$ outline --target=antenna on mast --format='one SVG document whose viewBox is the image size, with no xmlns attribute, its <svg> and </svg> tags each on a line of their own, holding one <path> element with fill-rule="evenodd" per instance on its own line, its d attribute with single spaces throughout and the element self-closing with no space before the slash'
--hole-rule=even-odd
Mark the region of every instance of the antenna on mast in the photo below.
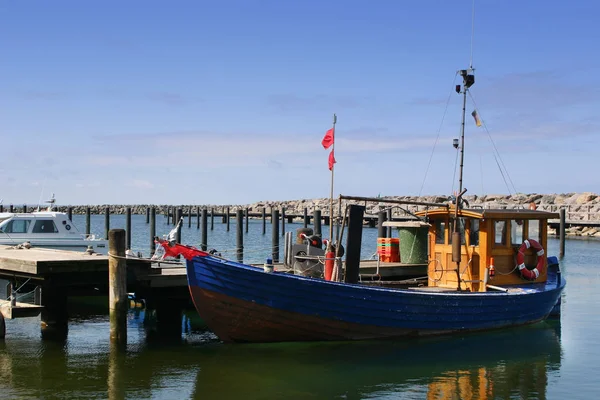
<svg viewBox="0 0 600 400">
<path fill-rule="evenodd" d="M 475 0 L 473 0 L 472 7 L 472 24 L 471 39 L 470 54 L 470 58 L 469 69 L 473 69 L 473 51 L 474 35 L 474 31 L 475 11 Z"/>
</svg>

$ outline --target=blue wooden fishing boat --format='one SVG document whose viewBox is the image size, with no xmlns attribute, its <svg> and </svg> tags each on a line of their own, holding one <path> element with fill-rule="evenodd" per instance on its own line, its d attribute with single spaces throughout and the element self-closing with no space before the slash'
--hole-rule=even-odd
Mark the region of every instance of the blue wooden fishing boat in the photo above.
<svg viewBox="0 0 600 400">
<path fill-rule="evenodd" d="M 221 340 L 229 342 L 266 342 L 374 339 L 421 335 L 434 335 L 504 328 L 534 323 L 560 312 L 560 297 L 565 284 L 555 257 L 546 257 L 548 219 L 557 218 L 558 214 L 530 209 L 470 209 L 462 199 L 462 144 L 460 187 L 453 200 L 414 214 L 425 225 L 428 244 L 427 277 L 426 281 L 396 282 L 360 280 L 360 254 L 364 206 L 348 203 L 348 234 L 345 260 L 328 251 L 321 261 L 334 268 L 322 278 L 309 277 L 275 270 L 267 265 L 262 268 L 225 259 L 191 247 L 161 240 L 167 255 L 182 254 L 186 259 L 189 289 L 198 313 L 208 326 Z M 465 96 L 474 79 L 471 69 L 460 71 L 464 86 L 456 90 Z M 346 196 L 340 196 L 340 204 L 354 198 Z M 382 202 L 381 198 L 359 200 Z M 464 118 L 461 138 L 464 145 Z M 342 233 L 346 222 L 345 216 L 342 223 Z"/>
</svg>

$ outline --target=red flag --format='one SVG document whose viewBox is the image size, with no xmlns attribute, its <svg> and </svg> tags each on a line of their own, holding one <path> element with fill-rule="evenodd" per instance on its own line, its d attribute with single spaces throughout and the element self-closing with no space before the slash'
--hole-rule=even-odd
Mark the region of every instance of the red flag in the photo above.
<svg viewBox="0 0 600 400">
<path fill-rule="evenodd" d="M 331 171 L 333 168 L 334 163 L 336 163 L 336 161 L 334 157 L 334 153 L 333 148 L 329 155 L 329 161 L 328 159 L 329 165 L 329 170 Z"/>
<path fill-rule="evenodd" d="M 322 144 L 325 149 L 327 149 L 333 144 L 334 140 L 334 130 L 335 129 L 331 128 L 326 133 L 323 139 L 322 140 Z"/>
</svg>

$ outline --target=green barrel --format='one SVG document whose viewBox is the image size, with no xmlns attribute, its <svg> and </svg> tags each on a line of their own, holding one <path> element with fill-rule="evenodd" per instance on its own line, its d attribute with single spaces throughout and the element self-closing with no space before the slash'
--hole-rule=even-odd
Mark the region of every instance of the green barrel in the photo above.
<svg viewBox="0 0 600 400">
<path fill-rule="evenodd" d="M 429 225 L 421 222 L 405 222 L 397 225 L 400 242 L 400 261 L 405 264 L 427 264 L 428 252 L 428 235 Z"/>
</svg>

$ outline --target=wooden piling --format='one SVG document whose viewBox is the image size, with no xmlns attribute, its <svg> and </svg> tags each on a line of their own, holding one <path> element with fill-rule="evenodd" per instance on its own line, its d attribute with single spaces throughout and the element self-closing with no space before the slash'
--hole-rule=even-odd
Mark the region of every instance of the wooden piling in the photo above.
<svg viewBox="0 0 600 400">
<path fill-rule="evenodd" d="M 110 228 L 110 209 L 109 207 L 105 207 L 105 233 L 104 238 L 107 239 L 108 237 L 109 232 Z"/>
<path fill-rule="evenodd" d="M 564 208 L 561 208 L 559 211 L 560 222 L 559 229 L 559 257 L 563 257 L 565 253 L 565 244 L 566 216 L 566 212 Z"/>
<path fill-rule="evenodd" d="M 204 251 L 208 250 L 207 249 L 207 211 L 204 207 L 204 209 L 202 209 L 202 218 L 201 249 Z"/>
<path fill-rule="evenodd" d="M 0 312 L 0 340 L 4 340 L 5 339 L 6 329 L 4 316 Z M 1 210 L 0 210 L 1 213 L 3 211 Z"/>
<path fill-rule="evenodd" d="M 313 231 L 315 235 L 320 236 L 321 236 L 322 232 L 321 227 L 321 211 L 319 210 L 314 210 L 313 213 Z"/>
<path fill-rule="evenodd" d="M 200 229 L 201 219 L 201 211 L 199 205 L 196 210 L 197 210 L 197 215 L 196 213 L 197 219 L 197 229 Z"/>
<path fill-rule="evenodd" d="M 239 208 L 236 213 L 236 232 L 237 230 L 236 239 L 236 249 L 237 261 L 241 263 L 243 260 L 243 211 Z"/>
<path fill-rule="evenodd" d="M 274 263 L 280 262 L 279 261 L 279 212 L 276 208 L 272 208 L 272 259 Z"/>
<path fill-rule="evenodd" d="M 281 236 L 285 236 L 285 220 L 286 218 L 285 213 L 285 209 L 286 208 L 282 207 L 281 214 Z"/>
<path fill-rule="evenodd" d="M 308 210 L 305 206 L 304 211 L 303 221 L 304 223 L 304 228 L 307 228 L 309 224 Z"/>
<path fill-rule="evenodd" d="M 365 207 L 357 205 L 349 205 L 348 228 L 348 235 L 346 247 L 346 268 L 344 281 L 348 283 L 357 283 L 359 279 L 360 249 L 362 242 L 362 226 Z"/>
<path fill-rule="evenodd" d="M 150 221 L 150 207 L 146 207 L 146 223 L 148 224 Z"/>
<path fill-rule="evenodd" d="M 229 233 L 230 229 L 230 209 L 228 206 L 226 209 L 225 220 L 226 218 L 226 229 Z"/>
<path fill-rule="evenodd" d="M 12 213 L 14 212 L 14 208 L 12 204 L 10 204 L 9 207 L 9 212 Z"/>
<path fill-rule="evenodd" d="M 247 208 L 245 208 L 245 232 L 248 233 L 249 229 L 249 209 Z"/>
<path fill-rule="evenodd" d="M 4 209 L 2 204 L 0 204 L 0 213 L 4 212 Z"/>
<path fill-rule="evenodd" d="M 387 229 L 383 225 L 383 224 L 386 220 L 386 212 L 384 211 L 379 211 L 378 214 L 378 221 L 377 225 L 378 229 L 378 238 L 385 238 Z"/>
<path fill-rule="evenodd" d="M 27 207 L 24 203 L 23 208 L 23 213 L 27 213 Z"/>
<path fill-rule="evenodd" d="M 265 235 L 266 233 L 266 211 L 265 207 L 263 207 L 261 212 L 262 214 L 262 234 Z"/>
<path fill-rule="evenodd" d="M 150 255 L 153 256 L 155 252 L 155 245 L 154 241 L 156 236 L 156 210 L 153 206 L 150 211 Z"/>
<path fill-rule="evenodd" d="M 214 230 L 214 208 L 211 208 L 210 215 L 211 227 L 211 231 Z"/>
<path fill-rule="evenodd" d="M 386 236 L 387 238 L 391 238 L 392 236 L 392 228 L 393 227 L 389 226 L 386 231 Z M 392 210 L 390 207 L 387 211 L 387 219 L 388 221 L 392 221 Z"/>
<path fill-rule="evenodd" d="M 192 208 L 190 205 L 188 208 L 188 228 L 191 228 L 192 216 Z"/>
<path fill-rule="evenodd" d="M 67 210 L 68 219 L 72 222 L 73 207 L 69 206 Z"/>
<path fill-rule="evenodd" d="M 90 207 L 86 207 L 86 235 L 90 235 L 91 233 L 91 209 Z"/>
<path fill-rule="evenodd" d="M 111 229 L 108 236 L 109 240 L 109 308 L 110 330 L 110 341 L 122 344 L 127 342 L 127 308 L 128 304 L 127 289 L 127 283 L 126 279 L 127 275 L 125 253 L 126 237 L 126 232 L 122 229 Z"/>
<path fill-rule="evenodd" d="M 175 226 L 176 226 L 183 217 L 183 212 L 182 208 L 178 208 L 177 211 L 177 216 Z M 177 243 L 180 243 L 181 245 L 181 240 L 182 230 L 181 228 L 177 230 Z"/>
<path fill-rule="evenodd" d="M 132 228 L 131 221 L 131 207 L 126 207 L 126 249 L 131 249 L 131 226 Z"/>
</svg>

